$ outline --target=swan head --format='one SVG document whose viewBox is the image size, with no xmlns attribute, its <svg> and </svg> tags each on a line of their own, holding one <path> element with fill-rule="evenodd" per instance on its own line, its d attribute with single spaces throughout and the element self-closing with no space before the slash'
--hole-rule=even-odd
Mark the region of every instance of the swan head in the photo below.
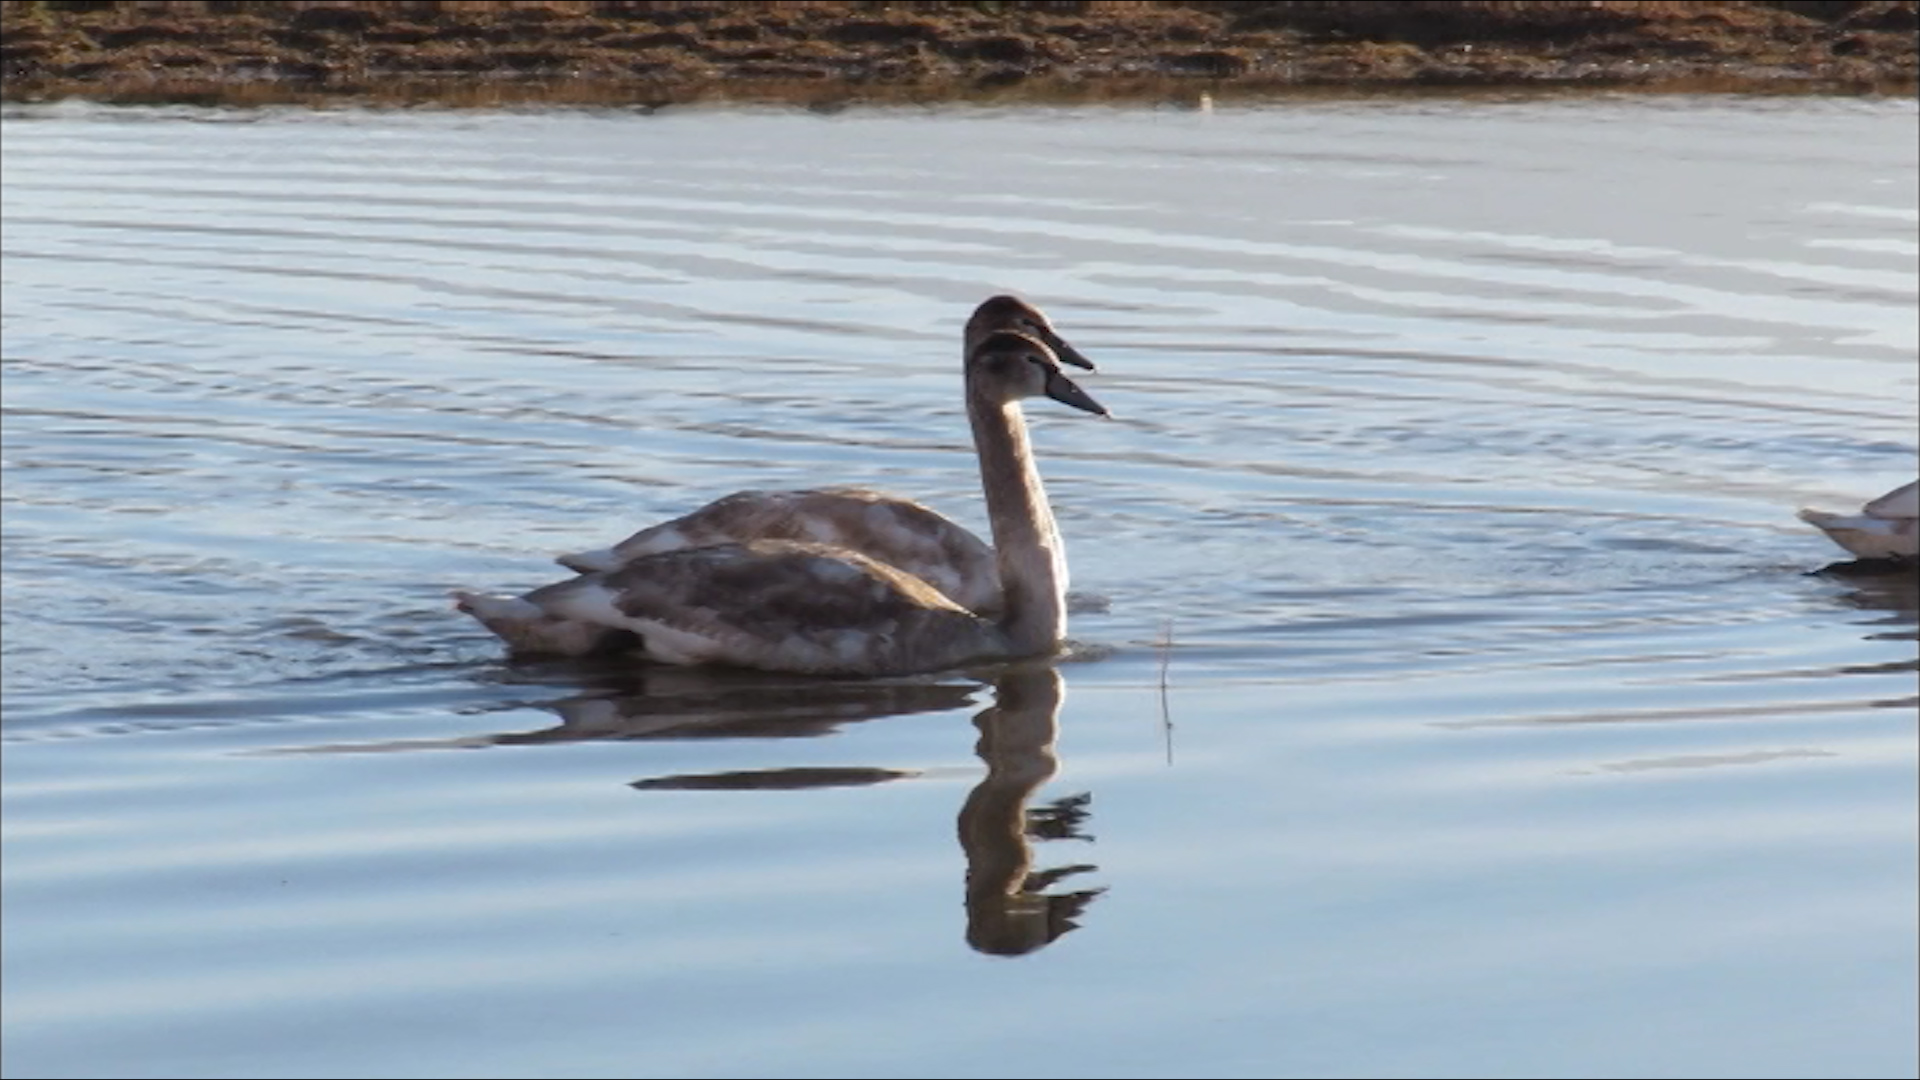
<svg viewBox="0 0 1920 1080">
<path fill-rule="evenodd" d="M 1095 365 L 1058 335 L 1045 315 L 1036 307 L 1017 297 L 1003 294 L 989 298 L 977 307 L 966 327 L 964 340 L 969 354 L 991 333 L 1004 330 L 1021 332 L 1038 339 L 1050 349 L 1058 361 L 1087 370 L 1095 370 Z"/>
<path fill-rule="evenodd" d="M 968 353 L 966 371 L 969 390 L 999 405 L 1042 396 L 1103 417 L 1111 415 L 1106 409 L 1064 374 L 1057 353 L 1037 337 L 1023 332 L 1000 330 L 985 335 Z"/>
</svg>

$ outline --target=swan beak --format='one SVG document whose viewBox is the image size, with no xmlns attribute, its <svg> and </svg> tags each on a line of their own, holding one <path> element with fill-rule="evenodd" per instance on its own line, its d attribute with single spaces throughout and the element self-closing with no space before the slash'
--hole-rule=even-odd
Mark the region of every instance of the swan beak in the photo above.
<svg viewBox="0 0 1920 1080">
<path fill-rule="evenodd" d="M 1070 379 L 1058 370 L 1048 372 L 1045 388 L 1046 395 L 1056 401 L 1103 417 L 1111 417 L 1109 411 L 1089 395 Z"/>
<path fill-rule="evenodd" d="M 1097 370 L 1092 362 L 1050 328 L 1036 326 L 1034 335 L 1046 344 L 1060 362 L 1068 364 L 1090 371 Z"/>
</svg>

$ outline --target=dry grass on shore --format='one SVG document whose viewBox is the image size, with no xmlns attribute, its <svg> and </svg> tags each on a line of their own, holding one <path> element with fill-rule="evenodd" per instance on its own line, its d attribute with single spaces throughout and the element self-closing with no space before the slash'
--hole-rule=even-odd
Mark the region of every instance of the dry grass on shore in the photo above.
<svg viewBox="0 0 1920 1080">
<path fill-rule="evenodd" d="M 1352 86 L 1649 86 L 1678 81 L 1743 81 L 1761 88 L 1904 90 L 1915 84 L 1915 0 L 978 0 L 0 0 L 0 67 L 10 99 L 65 95 L 166 98 L 271 87 L 319 95 L 358 96 L 401 83 L 539 83 L 575 94 L 590 86 L 611 97 L 681 100 L 795 85 L 841 95 L 966 93 L 1017 84 L 1086 89 L 1182 80 L 1220 90 Z"/>
</svg>

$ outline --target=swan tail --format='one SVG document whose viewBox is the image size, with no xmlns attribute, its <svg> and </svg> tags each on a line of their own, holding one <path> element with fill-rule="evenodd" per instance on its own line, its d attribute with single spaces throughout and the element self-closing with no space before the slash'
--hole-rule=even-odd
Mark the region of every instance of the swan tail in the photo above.
<svg viewBox="0 0 1920 1080">
<path fill-rule="evenodd" d="M 1893 520 L 1865 515 L 1847 515 L 1804 509 L 1798 515 L 1800 519 L 1820 529 L 1837 544 L 1859 558 L 1874 559 L 1913 557 L 1920 548 L 1920 534 L 1913 519 Z"/>
<path fill-rule="evenodd" d="M 554 613 L 525 598 L 492 596 L 462 591 L 453 593 L 456 608 L 472 616 L 507 645 L 511 653 L 522 656 L 540 656 L 585 657 L 622 651 L 639 643 L 635 635 L 615 628 Z"/>
<path fill-rule="evenodd" d="M 562 566 L 579 573 L 586 573 L 610 571 L 618 568 L 623 563 L 618 553 L 610 547 L 560 556 L 556 561 Z"/>
</svg>

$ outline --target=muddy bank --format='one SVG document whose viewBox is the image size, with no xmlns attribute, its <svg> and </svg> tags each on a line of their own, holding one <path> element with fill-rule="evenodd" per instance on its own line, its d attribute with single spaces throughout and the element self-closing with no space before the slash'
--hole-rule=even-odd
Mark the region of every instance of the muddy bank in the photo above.
<svg viewBox="0 0 1920 1080">
<path fill-rule="evenodd" d="M 0 68 L 9 101 L 78 96 L 119 101 L 250 102 L 325 99 L 491 103 L 521 99 L 649 105 L 720 99 L 825 103 L 986 97 L 1081 100 L 1250 94 L 1318 88 L 1517 87 L 1617 87 L 1906 92 L 1916 86 L 1916 0 L 1749 2 L 1494 0 L 1319 2 L 1084 0 L 1080 2 L 841 2 L 724 0 L 464 2 L 75 2 L 4 0 Z"/>
</svg>

